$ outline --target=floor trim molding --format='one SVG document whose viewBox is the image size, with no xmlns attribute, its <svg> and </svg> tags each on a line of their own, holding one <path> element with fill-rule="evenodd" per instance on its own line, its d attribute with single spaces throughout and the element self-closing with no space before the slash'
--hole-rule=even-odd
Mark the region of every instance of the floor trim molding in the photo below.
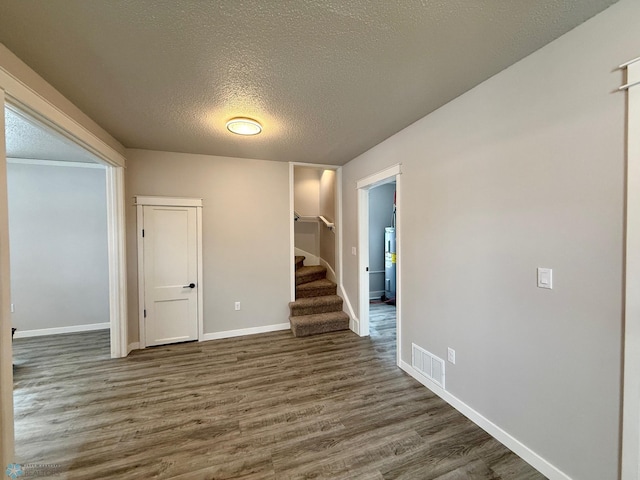
<svg viewBox="0 0 640 480">
<path fill-rule="evenodd" d="M 528 447 L 505 431 L 468 405 L 450 393 L 440 387 L 421 374 L 406 362 L 400 361 L 400 368 L 411 376 L 481 428 L 520 457 L 545 476 L 551 480 L 572 480 L 571 478 Z"/>
<path fill-rule="evenodd" d="M 109 321 L 104 323 L 101 323 L 58 327 L 42 329 L 26 330 L 16 330 L 14 338 L 24 338 L 40 336 L 61 334 L 74 333 L 107 329 L 107 331 L 110 327 Z"/>
<path fill-rule="evenodd" d="M 290 329 L 290 325 L 287 321 L 287 323 L 276 324 L 258 327 L 245 328 L 241 329 L 224 331 L 221 332 L 205 333 L 199 341 L 205 341 L 221 339 L 263 333 L 285 330 Z"/>
</svg>

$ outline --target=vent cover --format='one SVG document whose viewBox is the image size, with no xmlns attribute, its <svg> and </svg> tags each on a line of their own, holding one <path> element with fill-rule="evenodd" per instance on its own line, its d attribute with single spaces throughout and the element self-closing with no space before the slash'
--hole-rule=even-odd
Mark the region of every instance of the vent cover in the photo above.
<svg viewBox="0 0 640 480">
<path fill-rule="evenodd" d="M 445 389 L 445 364 L 444 360 L 439 358 L 415 344 L 412 344 L 412 366 L 419 372 L 444 389 Z"/>
</svg>

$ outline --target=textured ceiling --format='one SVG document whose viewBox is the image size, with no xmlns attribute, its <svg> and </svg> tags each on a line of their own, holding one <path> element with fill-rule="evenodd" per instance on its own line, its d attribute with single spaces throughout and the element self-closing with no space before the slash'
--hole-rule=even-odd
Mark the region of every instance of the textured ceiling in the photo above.
<svg viewBox="0 0 640 480">
<path fill-rule="evenodd" d="M 93 155 L 57 132 L 29 117 L 15 112 L 9 108 L 5 108 L 6 153 L 9 158 L 48 160 L 71 162 L 98 163 Z"/>
<path fill-rule="evenodd" d="M 109 0 L 0 0 L 0 41 L 127 147 L 287 161 L 342 164 L 597 14 L 617 0 L 269 0 Z M 224 129 L 226 120 L 238 115 L 254 117 L 264 124 L 263 134 L 248 138 L 235 137 Z"/>
</svg>

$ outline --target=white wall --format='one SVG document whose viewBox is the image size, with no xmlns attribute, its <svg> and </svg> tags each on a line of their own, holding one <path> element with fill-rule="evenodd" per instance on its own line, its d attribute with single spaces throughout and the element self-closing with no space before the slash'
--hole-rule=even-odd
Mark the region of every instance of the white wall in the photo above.
<svg viewBox="0 0 640 480">
<path fill-rule="evenodd" d="M 402 360 L 410 363 L 410 344 L 416 343 L 444 359 L 448 346 L 457 349 L 456 365 L 447 364 L 447 390 L 573 479 L 594 480 L 617 479 L 619 454 L 623 285 L 623 228 L 625 169 L 625 94 L 615 91 L 624 81 L 617 65 L 640 54 L 640 1 L 622 0 L 601 14 L 348 163 L 343 169 L 344 285 L 353 305 L 357 295 L 357 258 L 348 254 L 357 243 L 356 180 L 402 161 L 402 264 Z M 554 290 L 536 289 L 536 267 L 554 268 Z"/>
<path fill-rule="evenodd" d="M 127 212 L 127 243 L 129 318 L 129 331 L 130 343 L 138 340 L 136 223 L 133 199 L 134 195 L 148 195 L 203 198 L 204 334 L 288 323 L 288 303 L 290 299 L 289 256 L 289 167 L 287 163 L 245 159 L 141 150 L 127 150 L 126 196 L 128 200 Z M 241 301 L 241 311 L 234 311 L 234 301 Z"/>
<path fill-rule="evenodd" d="M 55 166 L 44 164 L 28 164 L 10 160 L 7 166 L 8 181 L 12 303 L 16 306 L 11 321 L 20 334 L 36 330 L 109 323 L 106 197 L 105 168 L 94 165 L 85 168 L 69 162 L 68 166 Z"/>
<path fill-rule="evenodd" d="M 385 227 L 392 227 L 393 211 L 393 205 L 395 190 L 395 183 L 393 184 L 384 184 L 369 190 L 369 287 L 371 299 L 378 299 L 384 294 L 385 288 L 385 269 L 384 246 Z"/>
</svg>

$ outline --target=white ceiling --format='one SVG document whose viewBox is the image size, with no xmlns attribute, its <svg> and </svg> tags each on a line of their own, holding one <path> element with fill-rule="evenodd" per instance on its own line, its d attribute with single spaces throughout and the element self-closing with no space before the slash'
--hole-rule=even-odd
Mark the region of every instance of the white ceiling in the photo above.
<svg viewBox="0 0 640 480">
<path fill-rule="evenodd" d="M 6 150 L 8 158 L 47 160 L 69 162 L 98 163 L 93 155 L 72 141 L 64 137 L 59 133 L 28 116 L 17 112 L 9 108 L 5 108 L 5 118 Z"/>
<path fill-rule="evenodd" d="M 0 41 L 127 147 L 287 161 L 342 164 L 546 44 L 611 5 L 617 0 L 217 0 L 109 0 L 0 0 Z M 263 134 L 248 138 L 235 137 L 224 129 L 227 119 L 240 115 L 254 117 L 264 124 Z"/>
</svg>

